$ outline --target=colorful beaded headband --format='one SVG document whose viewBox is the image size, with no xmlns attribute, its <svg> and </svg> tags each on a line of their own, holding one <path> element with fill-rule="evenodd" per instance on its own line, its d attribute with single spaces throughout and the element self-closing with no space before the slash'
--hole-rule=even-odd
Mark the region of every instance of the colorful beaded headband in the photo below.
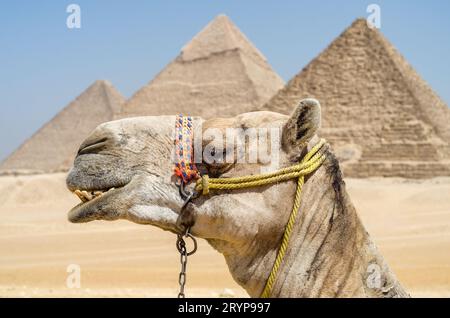
<svg viewBox="0 0 450 318">
<path fill-rule="evenodd" d="M 176 160 L 174 173 L 181 179 L 183 183 L 188 183 L 193 179 L 197 179 L 199 176 L 199 172 L 194 162 L 194 152 L 193 147 L 194 135 L 192 117 L 188 116 L 184 116 L 180 114 L 176 117 L 175 132 L 176 135 L 175 140 L 175 160 Z"/>
</svg>

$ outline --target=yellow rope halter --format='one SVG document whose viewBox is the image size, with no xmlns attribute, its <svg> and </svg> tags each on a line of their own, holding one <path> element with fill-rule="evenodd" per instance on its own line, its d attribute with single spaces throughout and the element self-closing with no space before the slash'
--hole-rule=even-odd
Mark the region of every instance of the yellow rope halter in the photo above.
<svg viewBox="0 0 450 318">
<path fill-rule="evenodd" d="M 300 205 L 301 194 L 304 181 L 304 176 L 314 171 L 322 164 L 325 159 L 324 150 L 320 151 L 325 143 L 325 139 L 321 139 L 319 143 L 312 148 L 298 164 L 270 173 L 231 178 L 209 178 L 208 175 L 204 175 L 197 181 L 195 189 L 199 193 L 204 195 L 208 194 L 211 189 L 220 190 L 228 190 L 239 189 L 262 186 L 292 179 L 298 178 L 296 192 L 292 211 L 290 215 L 283 235 L 282 242 L 280 246 L 272 269 L 261 296 L 263 298 L 270 297 L 273 286 L 276 280 L 277 274 L 286 252 L 288 244 Z"/>
</svg>

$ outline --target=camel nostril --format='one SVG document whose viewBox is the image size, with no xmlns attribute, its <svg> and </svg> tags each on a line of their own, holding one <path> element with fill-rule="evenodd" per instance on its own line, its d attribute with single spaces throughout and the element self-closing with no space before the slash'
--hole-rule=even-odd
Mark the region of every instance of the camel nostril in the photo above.
<svg viewBox="0 0 450 318">
<path fill-rule="evenodd" d="M 82 144 L 79 149 L 77 155 L 80 155 L 90 153 L 97 151 L 105 146 L 108 140 L 107 136 L 102 138 L 90 141 L 87 141 Z"/>
</svg>

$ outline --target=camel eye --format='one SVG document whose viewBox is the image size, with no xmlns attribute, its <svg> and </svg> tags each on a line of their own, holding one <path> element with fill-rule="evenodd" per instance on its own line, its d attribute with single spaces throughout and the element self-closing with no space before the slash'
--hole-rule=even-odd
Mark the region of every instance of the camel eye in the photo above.
<svg viewBox="0 0 450 318">
<path fill-rule="evenodd" d="M 210 153 L 213 158 L 216 154 L 216 148 L 214 147 L 212 147 L 211 152 L 212 153 Z"/>
</svg>

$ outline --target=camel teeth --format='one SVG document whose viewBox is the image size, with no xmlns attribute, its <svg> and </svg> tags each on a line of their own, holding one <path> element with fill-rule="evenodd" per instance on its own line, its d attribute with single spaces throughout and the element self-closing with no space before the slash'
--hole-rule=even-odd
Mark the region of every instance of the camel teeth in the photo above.
<svg viewBox="0 0 450 318">
<path fill-rule="evenodd" d="M 110 191 L 116 189 L 114 188 L 115 187 L 111 188 L 106 191 L 99 190 L 91 191 L 81 190 L 78 189 L 74 191 L 72 192 L 79 197 L 83 203 L 84 203 L 101 196 Z"/>
<path fill-rule="evenodd" d="M 82 193 L 83 192 L 79 190 L 75 190 L 74 193 L 75 194 L 79 197 L 82 202 L 84 203 L 88 201 Z"/>
<path fill-rule="evenodd" d="M 89 192 L 85 191 L 81 191 L 82 194 L 87 200 L 88 201 L 92 200 L 93 197 Z"/>
</svg>

